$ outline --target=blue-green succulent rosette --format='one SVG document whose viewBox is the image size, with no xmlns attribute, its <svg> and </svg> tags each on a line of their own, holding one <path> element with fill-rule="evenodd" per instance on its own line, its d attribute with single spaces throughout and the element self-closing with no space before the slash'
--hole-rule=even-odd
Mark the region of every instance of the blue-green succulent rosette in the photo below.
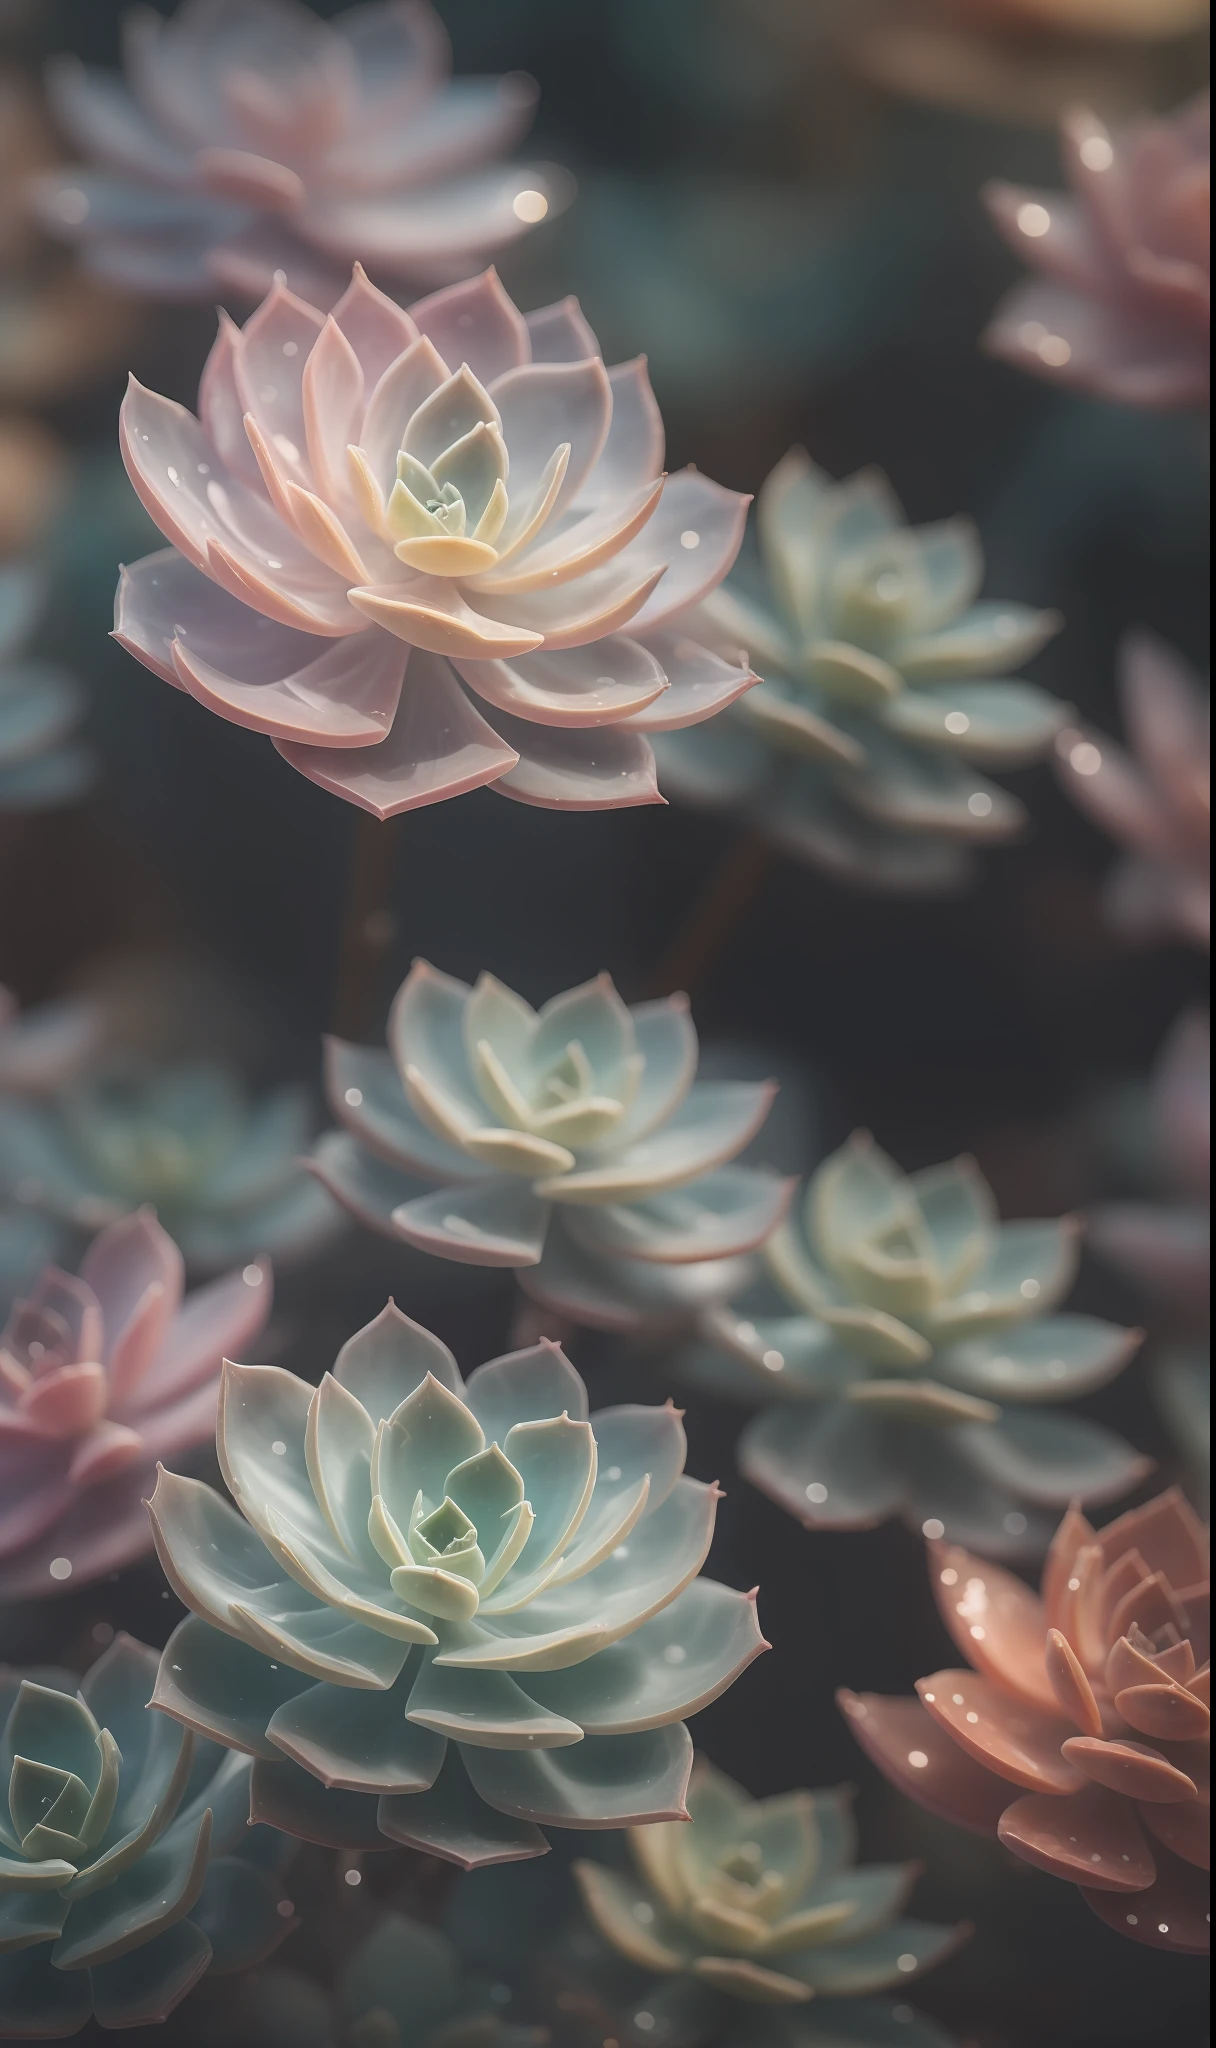
<svg viewBox="0 0 1216 2048">
<path fill-rule="evenodd" d="M 86 789 L 95 776 L 95 757 L 75 733 L 85 709 L 80 685 L 56 665 L 24 655 L 21 651 L 42 606 L 46 581 L 40 570 L 26 562 L 0 566 L 0 813 L 36 811 L 71 802 Z"/>
<path fill-rule="evenodd" d="M 120 1634 L 79 1684 L 67 1673 L 0 1670 L 0 1782 L 7 1788 L 0 1810 L 0 2039 L 59 2039 L 78 2033 L 93 2016 L 106 2029 L 162 2022 L 208 1969 L 238 1970 L 264 1959 L 291 1928 L 292 1910 L 274 1873 L 286 1845 L 266 1829 L 249 1829 L 250 1762 L 147 1710 L 158 1665 L 157 1653 Z"/>
<path fill-rule="evenodd" d="M 227 1365 L 221 1395 L 216 1450 L 234 1505 L 206 1485 L 162 1470 L 151 1505 L 157 1551 L 171 1584 L 193 1613 L 176 1630 L 163 1656 L 154 1703 L 200 1733 L 252 1755 L 252 1816 L 305 1839 L 363 1850 L 402 1842 L 468 1867 L 542 1854 L 545 1826 L 611 1828 L 680 1816 L 693 1753 L 683 1718 L 718 1696 L 763 1647 L 753 1597 L 697 1577 L 711 1541 L 719 1492 L 684 1475 L 685 1433 L 674 1407 L 619 1406 L 590 1416 L 583 1382 L 554 1343 L 485 1363 L 464 1382 L 449 1350 L 391 1305 L 350 1341 L 316 1390 L 281 1369 Z"/>
<path fill-rule="evenodd" d="M 263 1251 L 281 1263 L 308 1255 L 332 1240 L 342 1226 L 341 1213 L 299 1164 L 313 1134 L 312 1110 L 306 1093 L 290 1085 L 252 1101 L 228 1071 L 213 1065 L 182 1065 L 141 1073 L 115 1069 L 67 1087 L 49 1101 L 0 1099 L 0 1193 L 77 1231 L 92 1231 L 148 1203 L 181 1248 L 190 1270 L 207 1273 Z"/>
<path fill-rule="evenodd" d="M 669 2048 L 715 2043 L 724 2048 L 875 2048 L 951 2048 L 948 2036 L 903 2001 L 907 1985 L 955 1951 L 971 1930 L 965 1925 L 946 1928 L 906 1917 L 903 1911 L 920 1870 L 914 1863 L 856 1867 L 857 1839 L 848 1788 L 818 1792 L 800 1790 L 756 1802 L 724 1774 L 699 1759 L 688 1792 L 690 1823 L 630 1830 L 634 1871 L 582 1859 L 574 1868 L 584 1906 L 597 1935 L 628 1967 L 615 1999 L 630 2042 L 650 2040 Z M 894 2002 L 875 1994 L 898 1991 Z"/>
<path fill-rule="evenodd" d="M 1104 1503 L 1127 1493 L 1152 1465 L 1104 1424 L 1057 1406 L 1104 1385 L 1124 1367 L 1143 1335 L 1086 1315 L 1054 1312 L 1073 1286 L 1080 1230 L 1075 1219 L 1000 1222 L 989 1186 L 968 1158 L 905 1176 L 866 1133 L 857 1133 L 811 1177 L 800 1212 L 773 1234 L 764 1251 L 768 1287 L 741 1306 L 711 1308 L 700 1317 L 701 1344 L 685 1361 L 693 1379 L 728 1396 L 766 1402 L 739 1439 L 739 1465 L 745 1476 L 810 1528 L 856 1529 L 900 1515 L 916 1530 L 995 1556 L 1040 1556 L 1068 1502 Z"/>
<path fill-rule="evenodd" d="M 352 1954 L 333 1986 L 323 1986 L 296 1969 L 276 1966 L 218 1987 L 215 1995 L 190 2010 L 187 2038 L 192 2048 L 208 2048 L 221 2039 L 231 2048 L 546 2048 L 549 2032 L 511 2018 L 512 1992 L 504 1982 L 488 1982 L 469 1970 L 457 1948 L 439 1931 L 399 1912 L 386 1911 Z M 333 1926 L 317 1923 L 316 1932 L 321 1950 L 333 1946 Z"/>
<path fill-rule="evenodd" d="M 542 1299 L 564 1293 L 604 1259 L 629 1268 L 631 1285 L 646 1302 L 714 1300 L 747 1270 L 743 1262 L 786 1212 L 794 1181 L 737 1161 L 769 1113 L 775 1091 L 771 1081 L 697 1081 L 698 1042 L 685 997 L 678 995 L 628 1008 L 606 975 L 555 997 L 538 1011 L 487 973 L 471 988 L 418 960 L 391 1005 L 387 1052 L 329 1040 L 326 1067 L 327 1098 L 345 1130 L 324 1136 L 310 1165 L 325 1187 L 361 1221 L 424 1251 L 461 1262 L 520 1268 Z"/>
<path fill-rule="evenodd" d="M 1025 822 L 1024 806 L 981 771 L 1019 768 L 1044 756 L 1068 714 L 1044 689 L 1010 676 L 1059 629 L 1059 616 L 1011 602 L 978 601 L 985 568 L 978 535 L 965 518 L 911 529 L 884 476 L 869 470 L 837 484 L 796 448 L 777 465 L 757 496 L 753 560 L 695 611 L 698 633 L 722 648 L 744 649 L 761 682 L 705 726 L 659 735 L 655 747 L 665 789 L 691 803 L 734 811 L 791 853 L 853 884 L 891 891 L 934 891 L 956 887 L 970 872 L 969 846 L 1008 840 Z"/>
</svg>

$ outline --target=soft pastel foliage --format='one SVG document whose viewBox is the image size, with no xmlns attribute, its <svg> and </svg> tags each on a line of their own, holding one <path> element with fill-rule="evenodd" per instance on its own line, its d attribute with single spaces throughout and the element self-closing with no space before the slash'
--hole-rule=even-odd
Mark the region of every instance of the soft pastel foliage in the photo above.
<svg viewBox="0 0 1216 2048">
<path fill-rule="evenodd" d="M 849 1789 L 815 1793 L 799 1791 L 757 1802 L 702 1758 L 695 1768 L 687 1799 L 692 1823 L 665 1823 L 629 1831 L 638 1877 L 585 1860 L 574 1866 L 585 1907 L 602 1937 L 639 1969 L 677 1980 L 659 1994 L 664 2029 L 670 2030 L 682 2005 L 701 2019 L 705 1986 L 718 1995 L 709 2027 L 716 2041 L 765 2040 L 833 2044 L 840 2040 L 885 2039 L 894 2014 L 867 1995 L 904 1984 L 953 1950 L 966 1930 L 939 1927 L 901 1917 L 918 1871 L 914 1863 L 853 1868 L 857 1845 Z M 814 2009 L 790 2033 L 765 2030 L 763 2012 L 740 2013 L 739 2007 L 802 2007 L 814 1999 Z M 917 2048 L 943 2036 L 909 2033 Z M 657 2001 L 649 1993 L 640 2001 L 653 2011 Z"/>
<path fill-rule="evenodd" d="M 1210 102 L 1206 92 L 1163 121 L 1146 116 L 1113 133 L 1089 110 L 1075 108 L 1062 120 L 1061 141 L 1069 195 L 994 182 L 985 193 L 993 220 L 1012 247 L 1040 275 L 1009 293 L 984 337 L 989 349 L 1022 368 L 1126 404 L 1155 407 L 1203 405 L 1209 392 L 1210 282 Z"/>
<path fill-rule="evenodd" d="M 146 8 L 132 9 L 124 19 L 125 80 L 62 56 L 49 67 L 50 94 L 59 122 L 89 162 L 44 173 L 32 182 L 34 204 L 46 228 L 77 243 L 90 270 L 113 284 L 151 296 L 209 297 L 219 290 L 259 299 L 280 275 L 294 288 L 331 305 L 354 257 L 417 286 L 463 275 L 565 202 L 569 181 L 559 173 L 492 163 L 527 127 L 535 105 L 535 86 L 524 76 L 451 80 L 448 36 L 426 0 L 389 0 L 350 9 L 328 24 L 295 0 L 186 0 L 168 22 Z"/>
<path fill-rule="evenodd" d="M 1052 1313 L 1072 1288 L 1079 1253 L 1076 1218 L 1000 1223 L 991 1192 L 972 1161 L 964 1158 L 906 1177 L 865 1134 L 857 1134 L 811 1176 L 800 1215 L 778 1228 L 764 1250 L 768 1273 L 786 1314 L 711 1307 L 700 1319 L 707 1350 L 691 1361 L 694 1374 L 729 1395 L 773 1400 L 741 1435 L 738 1460 L 745 1475 L 811 1528 L 860 1528 L 899 1513 L 913 1526 L 1000 1555 L 1042 1554 L 1059 1509 L 1073 1499 L 1102 1502 L 1126 1493 L 1152 1466 L 1106 1426 L 1055 1407 L 1106 1383 L 1125 1365 L 1141 1336 L 1088 1315 Z"/>
<path fill-rule="evenodd" d="M 967 519 L 911 529 L 884 476 L 871 470 L 837 484 L 795 448 L 773 470 L 759 494 L 755 530 L 763 579 L 743 577 L 711 595 L 690 624 L 723 652 L 743 649 L 762 681 L 710 728 L 665 736 L 656 747 L 666 788 L 694 803 L 734 809 L 791 853 L 862 886 L 913 892 L 953 887 L 967 873 L 966 844 L 1005 840 L 1025 823 L 1024 807 L 979 771 L 1021 766 L 1046 752 L 1064 717 L 1063 707 L 1039 686 L 1003 679 L 1041 648 L 1060 625 L 1056 615 L 1009 602 L 978 601 L 984 566 L 978 535 Z"/>
<path fill-rule="evenodd" d="M 301 1169 L 299 1156 L 311 1139 L 312 1115 L 307 1093 L 289 1085 L 252 1102 L 227 1070 L 206 1064 L 161 1069 L 103 1072 L 45 1102 L 0 1100 L 0 1193 L 81 1230 L 94 1230 L 144 1204 L 153 1205 L 193 1270 L 206 1272 L 265 1252 L 280 1260 L 304 1256 L 332 1238 L 340 1224 L 339 1213 Z"/>
<path fill-rule="evenodd" d="M 684 1476 L 685 1434 L 675 1409 L 624 1406 L 589 1415 L 584 1386 L 557 1346 L 548 1343 L 481 1365 L 465 1384 L 449 1350 L 390 1306 L 350 1341 L 316 1390 L 281 1369 L 226 1365 L 217 1432 L 219 1462 L 236 1507 L 205 1485 L 162 1471 L 151 1506 L 158 1552 L 171 1584 L 194 1612 L 174 1633 L 163 1660 L 155 1703 L 203 1733 L 253 1754 L 253 1815 L 307 1839 L 364 1849 L 402 1842 L 467 1866 L 536 1856 L 548 1846 L 540 1826 L 618 1827 L 680 1816 L 693 1752 L 682 1718 L 717 1697 L 762 1648 L 753 1598 L 697 1577 L 712 1539 L 718 1491 Z"/>
<path fill-rule="evenodd" d="M 1114 1930 L 1149 1945 L 1186 1953 L 1208 1950 L 1209 1599 L 1207 1531 L 1175 1489 L 1095 1531 L 1074 1507 L 1063 1520 L 1048 1555 L 1039 1597 L 1013 1576 L 945 1543 L 930 1546 L 931 1577 L 943 1621 L 972 1669 L 941 1671 L 918 1682 L 919 1702 L 845 1693 L 840 1700 L 864 1749 L 895 1784 L 938 1816 L 998 1838 L 1013 1854 L 1080 1887 L 1087 1902 Z"/>
<path fill-rule="evenodd" d="M 117 601 L 115 635 L 141 662 L 224 718 L 270 736 L 284 759 L 316 783 L 381 818 L 488 784 L 526 804 L 594 810 L 659 801 L 648 734 L 707 718 L 751 685 L 748 668 L 703 646 L 682 615 L 727 573 L 739 546 L 747 501 L 689 468 L 664 478 L 662 424 L 642 359 L 609 370 L 574 299 L 523 318 L 493 273 L 439 292 L 406 313 L 370 286 L 359 267 L 329 319 L 278 284 L 241 331 L 224 321 L 200 383 L 200 420 L 133 381 L 121 414 L 122 452 L 136 492 L 173 547 L 124 570 Z"/>
<path fill-rule="evenodd" d="M 1062 784 L 1081 809 L 1126 849 L 1126 857 L 1115 867 L 1107 892 L 1108 913 L 1115 926 L 1134 939 L 1179 936 L 1202 948 L 1210 944 L 1210 698 L 1175 654 L 1147 636 L 1136 635 L 1125 641 L 1120 658 L 1120 697 L 1132 755 L 1104 736 L 1070 728 L 1058 736 L 1055 762 Z"/>
<path fill-rule="evenodd" d="M 272 1291 L 269 1263 L 262 1259 L 184 1296 L 182 1254 L 149 1209 L 105 1227 L 89 1249 L 76 1276 L 48 1265 L 26 1299 L 17 1299 L 0 1338 L 0 1600 L 48 1596 L 113 1572 L 149 1551 L 152 1542 L 143 1503 L 159 1460 L 175 1460 L 205 1445 L 213 1434 L 222 1357 L 256 1339 L 269 1314 Z"/>
<path fill-rule="evenodd" d="M 59 2039 L 78 2033 L 93 2016 L 106 2029 L 162 2022 L 207 1969 L 237 1970 L 263 1959 L 289 1930 L 291 1915 L 273 1871 L 279 1847 L 266 1831 L 248 1832 L 250 1763 L 146 1710 L 157 1667 L 157 1653 L 120 1634 L 79 1684 L 67 1673 L 0 1669 L 0 1766 L 6 1789 L 0 1812 L 0 2039 Z"/>
<path fill-rule="evenodd" d="M 311 1166 L 324 1185 L 360 1219 L 425 1251 L 469 1263 L 525 1268 L 538 1299 L 564 1305 L 570 1293 L 593 1294 L 619 1272 L 643 1299 L 703 1299 L 708 1283 L 718 1292 L 784 1214 L 794 1183 L 772 1173 L 732 1163 L 765 1120 L 775 1091 L 770 1082 L 697 1082 L 698 1042 L 685 997 L 675 996 L 628 1008 L 606 975 L 552 998 L 539 1012 L 487 973 L 472 988 L 418 961 L 398 993 L 389 1016 L 387 1053 L 330 1039 L 327 1049 L 327 1098 L 347 1131 L 323 1137 Z M 419 1184 L 439 1180 L 439 1192 L 423 1193 Z"/>
</svg>

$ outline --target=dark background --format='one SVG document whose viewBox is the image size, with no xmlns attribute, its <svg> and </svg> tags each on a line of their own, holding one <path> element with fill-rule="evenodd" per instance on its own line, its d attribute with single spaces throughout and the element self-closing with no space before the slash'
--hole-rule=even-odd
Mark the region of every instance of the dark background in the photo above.
<svg viewBox="0 0 1216 2048">
<path fill-rule="evenodd" d="M 542 91 L 528 155 L 570 165 L 580 185 L 572 208 L 503 258 L 503 279 L 525 307 L 577 291 L 610 361 L 645 349 L 668 428 L 670 468 L 691 461 L 729 486 L 753 491 L 792 441 L 837 475 L 880 463 L 916 522 L 971 512 L 988 546 L 988 593 L 1059 606 L 1068 626 L 1029 672 L 1114 731 L 1114 652 L 1125 629 L 1145 625 L 1206 665 L 1206 445 L 1199 421 L 1139 416 L 1056 392 L 984 358 L 976 337 L 1015 269 L 975 196 L 989 175 L 1058 182 L 1051 127 L 1004 123 L 884 95 L 862 84 L 819 30 L 831 8 L 788 0 L 439 0 L 461 71 L 530 70 Z M 1099 1189 L 1088 1107 L 1114 1079 L 1144 1074 L 1177 1010 L 1205 987 L 1205 963 L 1178 946 L 1131 953 L 1103 927 L 1099 891 L 1112 854 L 1038 769 L 1012 779 L 1034 819 L 1021 843 L 984 856 L 978 886 L 961 899 L 913 906 L 846 893 L 810 870 L 778 860 L 694 990 L 701 1037 L 752 1044 L 806 1072 L 821 1151 L 864 1122 L 907 1168 L 972 1150 L 1009 1214 L 1059 1213 Z M 205 959 L 212 988 L 238 991 L 239 1047 L 253 1079 L 316 1074 L 317 1034 L 328 1025 L 353 813 L 292 773 L 261 739 L 207 716 L 105 640 L 117 563 L 153 546 L 115 454 L 118 370 L 42 415 L 73 447 L 73 492 L 54 535 L 56 599 L 40 642 L 83 674 L 106 779 L 86 804 L 30 820 L 3 859 L 22 879 L 0 905 L 3 975 L 30 1001 L 91 976 L 117 953 Z M 1204 1965 L 1118 1941 L 1076 1893 L 906 1806 L 874 1778 L 831 1703 L 837 1684 L 898 1692 L 952 1656 L 931 1604 L 919 1545 L 897 1527 L 851 1537 L 804 1534 L 732 1473 L 738 1412 L 694 1396 L 688 1417 L 693 1473 L 728 1485 L 711 1570 L 738 1585 L 761 1584 L 761 1622 L 776 1647 L 695 1725 L 699 1744 L 755 1793 L 856 1779 L 866 1856 L 916 1854 L 929 1865 L 915 1910 L 979 1922 L 973 1942 L 915 1993 L 917 2003 L 984 2048 L 1197 2042 L 1204 2037 Z M 672 808 L 561 818 L 480 792 L 409 816 L 402 838 L 390 987 L 417 953 L 470 980 L 485 966 L 535 1001 L 607 967 L 628 997 L 647 992 L 733 836 L 731 824 Z M 313 1380 L 389 1292 L 446 1336 L 467 1368 L 507 1346 L 514 1301 L 510 1278 L 427 1264 L 360 1235 L 279 1288 L 277 1355 Z M 179 1610 L 146 1571 L 57 1604 L 32 1633 L 87 1662 L 93 1628 L 109 1622 L 161 1641 Z M 191 404 L 214 325 L 208 310 L 148 309 L 130 364 L 151 385 Z M 602 1400 L 679 1394 L 669 1359 L 579 1336 L 570 1349 Z M 115 62 L 118 8 L 107 0 L 38 5 L 33 46 Z M 1171 1465 L 1137 1365 L 1091 1408 Z M 1144 97 L 1166 103 L 1200 79 L 1203 54 L 1189 46 L 1144 66 Z M 1141 1304 L 1095 1266 L 1084 1271 L 1076 1305 L 1132 1320 Z"/>
</svg>

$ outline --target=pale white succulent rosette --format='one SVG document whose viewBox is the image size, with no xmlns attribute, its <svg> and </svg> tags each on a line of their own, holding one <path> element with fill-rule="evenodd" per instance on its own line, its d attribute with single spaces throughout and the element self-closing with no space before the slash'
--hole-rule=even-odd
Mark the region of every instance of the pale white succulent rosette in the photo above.
<svg viewBox="0 0 1216 2048">
<path fill-rule="evenodd" d="M 87 161 L 43 173 L 31 182 L 32 203 L 44 227 L 78 246 L 87 269 L 115 286 L 154 297 L 208 298 L 218 289 L 257 300 L 279 276 L 328 305 L 340 294 L 352 257 L 360 255 L 379 272 L 421 287 L 461 276 L 567 204 L 573 182 L 560 169 L 493 162 L 528 128 L 536 105 L 536 84 L 525 75 L 451 79 L 451 49 L 443 25 L 426 0 L 394 0 L 349 8 L 327 23 L 296 0 L 184 0 L 169 20 L 135 6 L 123 16 L 124 77 L 60 56 L 48 68 L 48 91 L 59 124 Z"/>
<path fill-rule="evenodd" d="M 871 1994 L 904 1987 L 952 1953 L 969 1934 L 967 1926 L 939 1926 L 902 1916 L 920 1866 L 897 1864 L 856 1867 L 857 1843 L 850 1787 L 814 1792 L 800 1790 L 753 1802 L 739 1785 L 699 1757 L 688 1789 L 689 1824 L 662 1824 L 629 1832 L 635 1872 L 581 1859 L 573 1869 L 588 1916 L 603 1941 L 651 1982 L 622 2004 L 637 2031 L 680 2042 L 747 2042 L 749 2048 L 842 2048 L 907 2040 L 910 2048 L 951 2048 L 947 2035 L 902 2004 L 895 2008 Z"/>
<path fill-rule="evenodd" d="M 1072 1287 L 1080 1244 L 1076 1218 L 1000 1222 L 989 1188 L 969 1158 L 906 1175 L 860 1132 L 811 1176 L 801 1214 L 776 1229 L 763 1251 L 772 1287 L 755 1311 L 716 1306 L 700 1317 L 705 1349 L 688 1360 L 692 1376 L 730 1396 L 771 1402 L 742 1432 L 738 1459 L 744 1475 L 810 1528 L 862 1529 L 899 1514 L 916 1530 L 1009 1558 L 1041 1554 L 1063 1508 L 1075 1499 L 1103 1503 L 1127 1493 L 1153 1466 L 1107 1426 L 1058 1407 L 1103 1386 L 1125 1366 L 1144 1334 L 1083 1314 L 1055 1312 Z"/>
<path fill-rule="evenodd" d="M 492 273 L 435 294 L 406 313 L 370 286 L 359 268 L 329 319 L 278 285 L 241 331 L 224 319 L 200 386 L 200 418 L 132 382 L 120 420 L 124 462 L 143 504 L 174 547 L 124 570 L 116 602 L 116 638 L 156 673 L 226 719 L 268 735 L 293 768 L 380 818 L 487 784 L 526 804 L 594 810 L 659 801 L 649 734 L 709 718 L 753 683 L 745 661 L 715 652 L 687 628 L 683 615 L 723 578 L 739 547 L 748 501 L 689 469 L 664 477 L 662 424 L 642 359 L 610 369 L 573 299 L 523 317 Z"/>
<path fill-rule="evenodd" d="M 743 1276 L 742 1261 L 781 1221 L 796 1183 L 771 1172 L 733 1163 L 766 1118 L 776 1090 L 771 1082 L 696 1082 L 698 1044 L 686 997 L 674 996 L 628 1008 L 606 975 L 556 996 L 538 1011 L 487 973 L 471 988 L 418 960 L 391 1005 L 387 1051 L 327 1041 L 326 1095 L 346 1130 L 324 1136 L 309 1166 L 321 1181 L 358 1219 L 427 1252 L 469 1263 L 532 1269 L 540 1299 L 563 1300 L 582 1274 L 589 1289 L 602 1269 L 606 1296 L 623 1266 L 644 1299 L 676 1306 L 718 1298 Z"/>
<path fill-rule="evenodd" d="M 407 1843 L 468 1867 L 543 1853 L 543 1825 L 608 1828 L 681 1816 L 693 1749 L 682 1718 L 717 1697 L 762 1648 L 753 1598 L 697 1577 L 712 1539 L 718 1490 L 684 1476 L 685 1437 L 676 1409 L 622 1406 L 589 1416 L 584 1385 L 556 1345 L 548 1343 L 482 1365 L 464 1383 L 449 1350 L 390 1306 L 347 1344 L 317 1390 L 278 1368 L 227 1366 L 217 1432 L 217 1452 L 235 1507 L 206 1485 L 162 1471 L 150 1506 L 159 1556 L 172 1586 L 192 1610 L 164 1651 L 154 1704 L 211 1738 L 253 1755 L 252 1816 L 305 1839 L 362 1849 Z"/>
<path fill-rule="evenodd" d="M 1019 768 L 1046 754 L 1067 710 L 1039 686 L 1008 678 L 1059 629 L 1058 615 L 1010 602 L 978 601 L 985 569 L 978 534 L 966 518 L 912 529 L 884 476 L 870 469 L 838 484 L 795 448 L 772 470 L 756 501 L 757 574 L 714 592 L 689 624 L 721 649 L 745 649 L 762 682 L 710 729 L 664 736 L 657 747 L 665 788 L 692 803 L 735 811 L 789 852 L 850 883 L 891 891 L 934 891 L 956 886 L 969 872 L 968 846 L 1007 840 L 1024 826 L 1025 807 L 981 771 Z"/>
</svg>

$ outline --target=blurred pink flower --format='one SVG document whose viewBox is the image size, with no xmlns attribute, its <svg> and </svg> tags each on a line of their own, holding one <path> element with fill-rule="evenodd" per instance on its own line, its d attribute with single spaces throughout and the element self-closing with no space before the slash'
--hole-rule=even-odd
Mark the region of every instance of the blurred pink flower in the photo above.
<svg viewBox="0 0 1216 2048">
<path fill-rule="evenodd" d="M 1129 856 L 1115 868 L 1107 894 L 1111 921 L 1131 938 L 1150 938 L 1173 933 L 1205 948 L 1210 942 L 1210 824 L 1209 705 L 1196 680 L 1172 651 L 1145 635 L 1130 635 L 1121 648 L 1119 683 L 1125 727 L 1134 752 L 1132 757 L 1104 736 L 1069 729 L 1056 740 L 1056 765 L 1062 784 L 1091 818 L 1126 847 Z"/>
<path fill-rule="evenodd" d="M 238 1354 L 265 1326 L 273 1296 L 269 1262 L 262 1258 L 184 1297 L 182 1255 L 148 1208 L 107 1227 L 90 1246 L 75 1276 L 48 1265 L 27 1299 L 17 1302 L 0 1337 L 0 1602 L 70 1590 L 126 1565 L 152 1548 L 151 1529 L 142 1502 L 155 1483 L 156 1467 L 208 1443 L 213 1435 L 223 1355 Z"/>
<path fill-rule="evenodd" d="M 1106 1202 L 1094 1210 L 1089 1220 L 1089 1239 L 1093 1248 L 1166 1304 L 1181 1323 L 1205 1323 L 1210 1289 L 1210 1022 L 1205 1012 L 1186 1012 L 1172 1028 L 1151 1080 L 1151 1105 L 1159 1166 L 1165 1185 L 1166 1200 Z"/>
<path fill-rule="evenodd" d="M 132 381 L 120 420 L 124 462 L 142 502 L 174 546 L 122 572 L 114 633 L 149 668 L 225 718 L 270 736 L 285 759 L 313 781 L 381 818 L 488 784 L 525 804 L 594 810 L 660 800 L 647 733 L 702 721 L 755 681 L 743 661 L 714 654 L 682 629 L 681 615 L 720 582 L 738 552 L 748 501 L 689 469 L 664 477 L 662 424 L 642 359 L 606 371 L 595 339 L 573 299 L 522 317 L 493 273 L 440 291 L 405 314 L 356 271 L 329 319 L 278 285 L 241 331 L 224 318 L 200 385 L 200 420 Z"/>
<path fill-rule="evenodd" d="M 278 277 L 327 306 L 341 292 L 352 257 L 360 255 L 379 273 L 423 286 L 462 276 L 566 202 L 571 184 L 565 173 L 491 163 L 529 124 L 537 98 L 533 81 L 521 75 L 451 80 L 448 36 L 426 0 L 393 0 L 352 8 L 327 24 L 295 0 L 186 0 L 169 22 L 142 6 L 124 19 L 127 82 L 63 56 L 49 70 L 50 95 L 63 129 L 97 169 L 70 165 L 38 175 L 30 185 L 34 209 L 49 231 L 79 243 L 90 271 L 125 288 L 160 296 L 207 297 L 218 288 L 257 300 Z"/>
<path fill-rule="evenodd" d="M 930 1545 L 931 1577 L 943 1621 L 971 1669 L 945 1669 L 917 1682 L 918 1700 L 846 1693 L 837 1696 L 864 1750 L 895 1785 L 934 1814 L 978 1833 L 996 1835 L 1015 1856 L 1079 1886 L 1088 1905 L 1117 1932 L 1141 1943 L 1180 1952 L 1208 1952 L 1209 1669 L 1207 1532 L 1178 1490 L 1173 1488 L 1096 1532 L 1075 1507 L 1056 1531 L 1038 1596 L 1009 1573 L 947 1543 Z"/>
<path fill-rule="evenodd" d="M 1112 135 L 1090 111 L 1074 110 L 1062 122 L 1062 141 L 1072 197 L 995 182 L 984 193 L 993 219 L 1016 252 L 1042 276 L 1014 288 L 999 307 L 984 339 L 991 350 L 1018 366 L 1123 403 L 1152 407 L 1200 405 L 1208 398 L 1210 317 L 1210 101 L 1205 93 L 1165 120 L 1143 119 Z"/>
</svg>

